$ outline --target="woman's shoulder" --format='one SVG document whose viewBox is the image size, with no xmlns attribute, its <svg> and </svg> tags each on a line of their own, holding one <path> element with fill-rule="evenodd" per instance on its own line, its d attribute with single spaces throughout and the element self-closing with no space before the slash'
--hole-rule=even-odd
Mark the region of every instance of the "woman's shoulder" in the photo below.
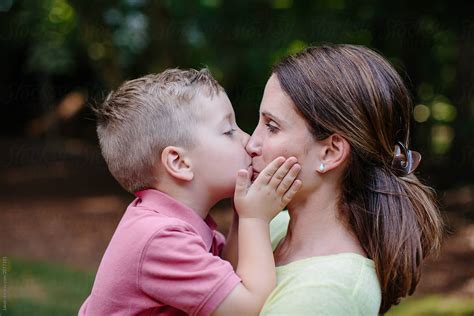
<svg viewBox="0 0 474 316">
<path fill-rule="evenodd" d="M 269 297 L 261 314 L 281 314 L 286 312 L 299 313 L 320 313 L 329 315 L 350 314 L 377 315 L 380 305 L 381 293 L 373 261 L 357 254 L 349 253 L 343 253 L 334 255 L 314 257 L 299 260 L 277 268 L 278 285 Z"/>
<path fill-rule="evenodd" d="M 272 244 L 272 249 L 275 250 L 275 249 L 281 240 L 285 237 L 287 233 L 288 225 L 290 218 L 288 211 L 284 210 L 283 209 L 270 223 L 270 236 Z"/>
</svg>

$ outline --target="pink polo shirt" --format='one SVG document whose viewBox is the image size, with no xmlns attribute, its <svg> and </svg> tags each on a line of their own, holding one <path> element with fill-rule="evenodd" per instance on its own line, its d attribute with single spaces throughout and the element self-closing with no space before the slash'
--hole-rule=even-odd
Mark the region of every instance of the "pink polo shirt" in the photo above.
<svg viewBox="0 0 474 316">
<path fill-rule="evenodd" d="M 204 220 L 191 209 L 163 193 L 153 189 L 147 189 L 135 193 L 137 198 L 129 205 L 114 234 L 101 261 L 91 293 L 79 310 L 79 315 L 91 315 L 96 316 L 113 315 L 208 315 L 213 312 L 222 301 L 240 281 L 229 262 L 219 257 L 225 241 L 224 236 L 215 230 L 216 225 L 210 215 Z"/>
</svg>

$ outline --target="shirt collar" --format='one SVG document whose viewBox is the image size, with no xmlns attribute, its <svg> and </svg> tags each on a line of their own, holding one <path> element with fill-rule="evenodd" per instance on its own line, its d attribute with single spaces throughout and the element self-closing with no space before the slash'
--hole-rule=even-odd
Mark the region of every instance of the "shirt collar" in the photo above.
<svg viewBox="0 0 474 316">
<path fill-rule="evenodd" d="M 153 189 L 145 189 L 140 191 L 135 192 L 135 196 L 140 199 L 136 205 L 144 205 L 157 212 L 164 215 L 178 218 L 192 225 L 205 242 L 208 252 L 211 248 L 214 235 L 214 230 L 216 229 L 217 225 L 209 214 L 204 220 L 192 209 L 168 195 L 160 191 Z"/>
</svg>

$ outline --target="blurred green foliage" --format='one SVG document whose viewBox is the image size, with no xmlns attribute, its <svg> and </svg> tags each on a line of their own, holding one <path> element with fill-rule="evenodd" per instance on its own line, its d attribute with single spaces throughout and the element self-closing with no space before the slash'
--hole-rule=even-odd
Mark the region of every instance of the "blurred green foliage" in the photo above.
<svg viewBox="0 0 474 316">
<path fill-rule="evenodd" d="M 208 67 L 225 88 L 235 108 L 239 125 L 250 134 L 256 125 L 260 99 L 272 65 L 284 56 L 319 43 L 348 43 L 365 45 L 379 51 L 393 63 L 405 79 L 415 102 L 413 117 L 412 147 L 424 154 L 420 172 L 430 183 L 441 189 L 472 182 L 474 171 L 474 16 L 474 3 L 469 1 L 423 0 L 419 1 L 329 0 L 302 1 L 286 0 L 202 0 L 198 1 L 150 0 L 0 0 L 0 105 L 0 137 L 61 137 L 80 138 L 96 142 L 91 110 L 84 108 L 74 118 L 63 123 L 69 128 L 41 134 L 30 134 L 28 127 L 32 121 L 55 111 L 63 98 L 71 92 L 83 92 L 90 102 L 100 102 L 106 92 L 125 80 L 152 72 L 159 72 L 169 67 L 193 68 Z M 9 261 L 7 315 L 74 315 L 91 288 L 94 274 L 57 265 L 20 260 Z M 474 305 L 467 300 L 436 296 L 410 298 L 387 315 L 472 315 Z"/>
<path fill-rule="evenodd" d="M 0 24 L 2 47 L 0 52 L 2 111 L 0 126 L 3 134 L 11 136 L 29 135 L 25 130 L 31 120 L 54 110 L 60 100 L 70 91 L 84 91 L 91 102 L 99 102 L 106 92 L 124 80 L 152 72 L 159 72 L 169 67 L 196 68 L 207 66 L 226 89 L 235 107 L 239 123 L 244 130 L 251 132 L 256 123 L 259 104 L 265 82 L 274 63 L 284 56 L 319 43 L 349 43 L 366 45 L 380 52 L 390 60 L 405 78 L 415 102 L 413 137 L 414 148 L 423 153 L 422 173 L 439 188 L 447 188 L 458 184 L 471 183 L 474 166 L 474 68 L 471 63 L 474 58 L 474 34 L 473 3 L 468 1 L 372 1 L 323 0 L 309 1 L 278 0 L 238 1 L 205 0 L 197 1 L 106 0 L 94 1 L 68 0 L 1 0 L 0 5 Z M 80 114 L 82 121 L 66 135 L 57 132 L 55 137 L 87 137 L 95 142 L 91 114 L 86 108 Z"/>
</svg>

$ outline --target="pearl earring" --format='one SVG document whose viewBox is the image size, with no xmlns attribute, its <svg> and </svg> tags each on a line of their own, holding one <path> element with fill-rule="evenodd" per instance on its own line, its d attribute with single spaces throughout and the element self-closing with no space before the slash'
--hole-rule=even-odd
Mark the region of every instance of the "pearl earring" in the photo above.
<svg viewBox="0 0 474 316">
<path fill-rule="evenodd" d="M 322 162 L 319 168 L 319 171 L 322 172 L 324 172 L 325 168 L 324 164 Z"/>
</svg>

